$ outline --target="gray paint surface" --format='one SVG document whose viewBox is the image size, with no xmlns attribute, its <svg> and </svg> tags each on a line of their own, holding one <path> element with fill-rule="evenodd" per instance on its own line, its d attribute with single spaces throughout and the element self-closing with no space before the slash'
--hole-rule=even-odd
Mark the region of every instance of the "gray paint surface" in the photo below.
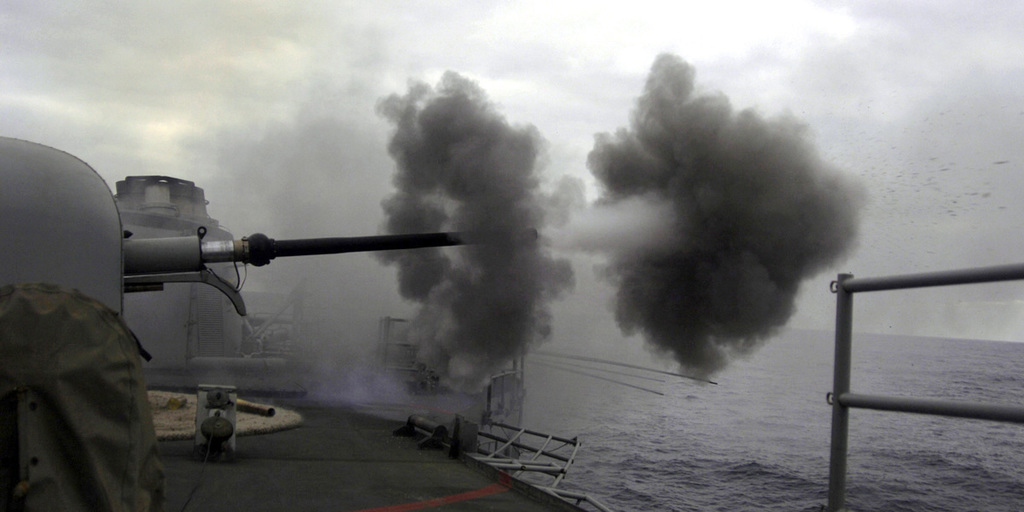
<svg viewBox="0 0 1024 512">
<path fill-rule="evenodd" d="M 71 155 L 43 145 L 10 138 L 0 138 L 0 243 L 5 249 L 0 252 L 0 285 L 30 282 L 45 282 L 77 289 L 119 313 L 122 309 L 121 244 L 122 231 L 117 209 L 109 188 L 100 176 L 86 163 Z"/>
</svg>

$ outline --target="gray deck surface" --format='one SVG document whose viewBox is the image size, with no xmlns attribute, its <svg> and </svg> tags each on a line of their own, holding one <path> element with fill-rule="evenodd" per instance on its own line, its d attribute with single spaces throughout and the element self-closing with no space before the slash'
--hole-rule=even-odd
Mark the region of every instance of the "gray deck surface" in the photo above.
<svg viewBox="0 0 1024 512">
<path fill-rule="evenodd" d="M 194 489 L 194 495 L 185 510 L 209 512 L 224 511 L 356 511 L 388 507 L 393 511 L 418 509 L 399 506 L 475 491 L 496 484 L 494 480 L 437 450 L 418 450 L 412 438 L 392 437 L 392 431 L 403 424 L 401 411 L 389 411 L 386 418 L 369 415 L 351 408 L 303 405 L 299 403 L 281 404 L 304 415 L 304 425 L 296 429 L 264 435 L 238 438 L 235 461 L 202 463 L 192 458 L 192 441 L 161 442 L 160 447 L 167 478 L 167 511 L 180 512 Z M 539 503 L 513 490 L 425 509 L 449 511 L 551 511 L 561 508 Z"/>
</svg>

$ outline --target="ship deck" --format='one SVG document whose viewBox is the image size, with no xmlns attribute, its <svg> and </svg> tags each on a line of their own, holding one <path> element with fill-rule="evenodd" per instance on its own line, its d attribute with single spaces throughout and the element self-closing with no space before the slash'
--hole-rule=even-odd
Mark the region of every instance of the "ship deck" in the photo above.
<svg viewBox="0 0 1024 512">
<path fill-rule="evenodd" d="M 304 421 L 301 427 L 276 433 L 236 438 L 236 453 L 233 461 L 204 462 L 193 459 L 193 441 L 162 441 L 159 446 L 166 473 L 166 511 L 245 511 L 316 510 L 331 511 L 392 512 L 438 508 L 445 511 L 546 511 L 579 509 L 557 498 L 530 497 L 504 475 L 475 470 L 460 459 L 450 459 L 445 451 L 417 449 L 415 440 L 393 436 L 392 431 L 402 425 L 409 412 L 395 407 L 370 410 L 364 407 L 332 406 L 291 401 L 279 405 L 302 413 Z"/>
</svg>

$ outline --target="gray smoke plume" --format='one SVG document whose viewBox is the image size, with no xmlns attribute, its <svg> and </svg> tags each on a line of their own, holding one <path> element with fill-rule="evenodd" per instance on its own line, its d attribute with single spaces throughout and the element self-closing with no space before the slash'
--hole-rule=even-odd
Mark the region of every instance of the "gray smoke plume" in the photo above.
<svg viewBox="0 0 1024 512">
<path fill-rule="evenodd" d="M 533 126 L 511 126 L 495 109 L 478 84 L 449 71 L 434 89 L 423 83 L 412 85 L 405 96 L 393 95 L 381 101 L 377 111 L 396 126 L 388 148 L 398 167 L 393 181 L 397 191 L 383 202 L 387 233 L 433 232 L 446 230 L 519 233 L 528 228 L 542 229 L 545 219 L 536 164 L 544 143 Z M 400 293 L 421 305 L 409 333 L 420 348 L 419 357 L 446 376 L 450 385 L 473 389 L 532 343 L 550 335 L 548 302 L 573 285 L 573 273 L 568 261 L 552 259 L 542 239 L 451 248 L 382 253 L 380 260 L 398 266 Z"/>
<path fill-rule="evenodd" d="M 589 169 L 604 187 L 597 206 L 610 211 L 638 200 L 657 205 L 648 211 L 665 211 L 657 229 L 661 233 L 667 223 L 678 236 L 655 235 L 659 242 L 612 249 L 605 277 L 618 287 L 614 314 L 625 334 L 642 333 L 656 348 L 670 353 L 683 367 L 706 376 L 722 368 L 731 356 L 749 353 L 788 321 L 794 310 L 795 297 L 802 281 L 833 264 L 853 248 L 865 193 L 863 187 L 822 161 L 807 137 L 806 126 L 789 116 L 766 119 L 749 109 L 734 113 L 728 99 L 720 94 L 699 95 L 694 92 L 695 69 L 675 55 L 658 56 L 631 118 L 631 128 L 598 135 L 588 159 Z"/>
</svg>

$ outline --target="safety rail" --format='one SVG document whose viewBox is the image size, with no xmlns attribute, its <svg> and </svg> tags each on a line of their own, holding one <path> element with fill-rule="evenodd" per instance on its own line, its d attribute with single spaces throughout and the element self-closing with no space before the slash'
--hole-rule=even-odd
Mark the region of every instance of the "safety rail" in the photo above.
<svg viewBox="0 0 1024 512">
<path fill-rule="evenodd" d="M 850 393 L 853 302 L 853 293 L 1020 280 L 1024 280 L 1024 264 L 962 269 L 949 271 L 868 278 L 856 278 L 851 274 L 840 274 L 830 287 L 837 297 L 833 391 L 827 395 L 828 403 L 833 407 L 832 420 L 829 486 L 827 511 L 840 512 L 845 508 L 849 415 L 849 408 L 860 408 L 1019 423 L 1024 423 L 1024 407 L 1010 405 L 984 404 L 952 400 L 912 398 Z"/>
<path fill-rule="evenodd" d="M 529 483 L 534 487 L 554 496 L 567 501 L 574 501 L 576 506 L 586 504 L 602 512 L 611 512 L 610 508 L 585 493 L 558 488 L 580 448 L 580 441 L 576 438 L 569 439 L 502 423 L 490 423 L 491 432 L 482 431 L 478 432 L 477 454 L 467 454 L 474 459 Z"/>
</svg>

